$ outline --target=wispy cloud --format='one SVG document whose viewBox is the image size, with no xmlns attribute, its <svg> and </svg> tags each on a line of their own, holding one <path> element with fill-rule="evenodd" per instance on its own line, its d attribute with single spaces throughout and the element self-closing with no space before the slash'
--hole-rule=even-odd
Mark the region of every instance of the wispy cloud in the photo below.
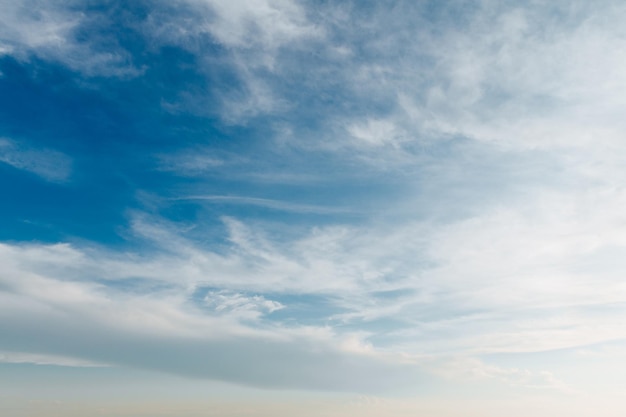
<svg viewBox="0 0 626 417">
<path fill-rule="evenodd" d="M 71 174 L 72 160 L 64 154 L 57 151 L 29 147 L 5 138 L 0 138 L 0 162 L 7 164 L 15 168 L 33 173 L 48 181 L 55 182 L 64 182 L 68 180 Z"/>
<path fill-rule="evenodd" d="M 238 1 L 189 0 L 145 3 L 128 10 L 122 2 L 84 10 L 78 3 L 0 2 L 0 54 L 13 57 L 1 82 L 15 82 L 17 94 L 40 73 L 30 65 L 60 67 L 63 94 L 85 94 L 68 108 L 89 107 L 57 131 L 76 132 L 70 147 L 93 158 L 87 195 L 101 199 L 80 207 L 95 237 L 62 235 L 65 243 L 28 243 L 16 232 L 0 250 L 0 349 L 17 353 L 4 360 L 42 362 L 52 357 L 149 369 L 265 387 L 370 390 L 436 376 L 472 383 L 481 379 L 514 389 L 569 392 L 571 383 L 547 366 L 494 366 L 497 354 L 524 357 L 626 339 L 624 267 L 626 240 L 624 144 L 626 96 L 624 5 L 617 1 L 498 4 L 491 1 L 452 4 L 421 2 L 318 4 L 287 0 Z M 45 146 L 10 138 L 0 139 L 0 163 L 55 183 L 69 182 L 73 174 L 72 159 L 48 145 L 59 138 L 50 135 Z M 83 132 L 105 112 L 104 130 L 116 124 L 110 143 Z M 56 125 L 52 117 L 39 120 L 37 138 Z M 32 127 L 17 117 L 8 132 L 28 132 Z M 32 82 L 33 97 L 56 96 Z M 106 239 L 122 229 L 119 247 Z M 105 200 L 116 207 L 106 214 L 99 203 Z"/>
<path fill-rule="evenodd" d="M 184 281 L 148 295 L 145 290 L 133 295 L 125 289 L 123 278 L 137 272 L 118 270 L 107 278 L 120 274 L 115 282 L 72 279 L 79 265 L 87 271 L 99 266 L 109 269 L 116 266 L 116 261 L 101 263 L 103 257 L 91 258 L 85 253 L 77 257 L 77 252 L 68 247 L 11 247 L 3 245 L 1 251 L 4 265 L 0 309 L 2 333 L 6 336 L 1 343 L 3 349 L 36 354 L 78 358 L 79 362 L 100 362 L 166 371 L 178 374 L 204 377 L 261 386 L 313 388 L 320 389 L 380 389 L 379 382 L 392 383 L 414 378 L 420 371 L 372 357 L 345 352 L 341 348 L 341 337 L 322 327 L 287 327 L 267 325 L 260 329 L 243 324 L 263 311 L 271 312 L 288 307 L 260 296 L 245 296 L 225 290 L 209 293 L 204 297 L 206 307 L 212 307 L 219 315 L 203 313 L 202 309 L 193 309 Z M 40 265 L 48 265 L 48 272 L 35 272 L 29 258 L 35 253 L 43 254 Z M 255 355 L 249 356 L 249 346 L 255 346 Z M 116 267 L 124 269 L 131 264 L 118 263 Z M 382 378 L 377 383 L 374 374 Z M 42 328 L 55 330 L 42 332 Z M 103 328 L 108 328 L 104 337 Z"/>
<path fill-rule="evenodd" d="M 159 334 L 170 340 L 184 339 L 210 328 L 213 336 L 239 335 L 244 340 L 265 339 L 277 341 L 274 349 L 300 349 L 290 343 L 302 336 L 310 343 L 331 343 L 329 353 L 343 345 L 341 339 L 356 330 L 396 353 L 400 364 L 404 354 L 529 352 L 578 347 L 626 336 L 626 328 L 608 305 L 621 306 L 625 295 L 617 277 L 619 263 L 599 269 L 592 266 L 602 261 L 603 253 L 624 246 L 621 235 L 608 211 L 591 210 L 584 204 L 604 204 L 598 195 L 570 201 L 548 197 L 436 228 L 420 223 L 394 225 L 390 228 L 322 227 L 297 240 L 270 239 L 266 234 L 236 221 L 227 219 L 230 246 L 220 253 L 201 248 L 177 232 L 139 220 L 134 229 L 166 251 L 160 255 L 144 256 L 85 251 L 67 246 L 3 246 L 3 262 L 8 278 L 3 284 L 13 295 L 5 294 L 5 314 L 21 312 L 35 320 L 40 309 L 58 309 L 59 320 L 70 319 L 62 311 L 70 307 L 86 317 L 117 329 L 124 334 L 139 326 L 144 334 Z M 305 318 L 290 313 L 290 298 L 303 294 L 324 296 L 335 309 L 328 309 L 315 321 L 315 327 L 292 326 Z M 213 288 L 205 300 L 218 316 L 189 311 L 195 287 Z M 139 291 L 139 299 L 126 292 L 125 282 L 135 277 L 168 284 L 163 287 L 151 285 Z M 262 327 L 254 329 L 239 321 L 259 317 L 262 311 L 273 312 Z M 109 361 L 114 359 L 101 353 L 91 357 L 87 347 L 79 356 L 96 361 Z M 3 348 L 25 349 L 18 338 Z M 378 323 L 387 323 L 388 331 L 375 330 Z M 593 276 L 576 266 L 592 267 Z M 101 279 L 84 282 L 85 274 Z M 619 203 L 611 213 L 620 218 Z M 55 347 L 50 353 L 70 354 Z M 614 201 L 616 195 L 609 194 L 604 197 Z M 336 308 L 350 313 L 337 315 Z M 117 361 L 138 361 L 135 357 Z"/>
<path fill-rule="evenodd" d="M 92 41 L 81 39 L 80 32 L 84 26 L 97 27 L 107 17 L 94 12 L 86 13 L 74 7 L 74 2 L 53 3 L 37 0 L 30 0 L 23 2 L 0 1 L 0 55 L 9 55 L 22 60 L 27 60 L 32 56 L 61 63 L 88 76 L 118 76 L 125 77 L 138 75 L 142 71 L 134 67 L 130 61 L 130 55 L 122 46 L 103 48 L 94 38 Z"/>
<path fill-rule="evenodd" d="M 262 207 L 274 210 L 301 213 L 330 214 L 350 213 L 354 210 L 337 207 L 329 207 L 313 205 L 293 203 L 293 202 L 270 199 L 253 197 L 218 195 L 203 195 L 201 196 L 195 196 L 179 197 L 174 200 L 192 200 L 212 202 L 218 204 L 231 204 L 250 205 Z"/>
</svg>

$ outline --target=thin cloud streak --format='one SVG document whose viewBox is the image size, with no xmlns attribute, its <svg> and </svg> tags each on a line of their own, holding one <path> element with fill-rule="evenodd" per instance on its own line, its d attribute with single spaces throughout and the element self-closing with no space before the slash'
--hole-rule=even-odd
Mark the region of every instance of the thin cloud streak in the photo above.
<svg viewBox="0 0 626 417">
<path fill-rule="evenodd" d="M 331 207 L 303 204 L 299 204 L 286 201 L 253 197 L 218 195 L 202 195 L 200 196 L 194 196 L 178 197 L 171 200 L 180 201 L 195 200 L 213 202 L 219 204 L 252 205 L 266 208 L 274 210 L 298 213 L 327 214 L 355 214 L 352 208 Z"/>
<path fill-rule="evenodd" d="M 57 151 L 42 149 L 33 149 L 22 145 L 9 139 L 0 137 L 0 162 L 7 164 L 15 168 L 33 173 L 48 181 L 61 183 L 66 182 L 70 178 L 72 167 L 72 162 L 69 157 Z"/>
</svg>

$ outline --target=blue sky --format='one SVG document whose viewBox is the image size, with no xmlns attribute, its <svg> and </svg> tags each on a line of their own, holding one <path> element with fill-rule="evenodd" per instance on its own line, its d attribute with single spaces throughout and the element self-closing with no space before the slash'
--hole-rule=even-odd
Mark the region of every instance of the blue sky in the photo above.
<svg viewBox="0 0 626 417">
<path fill-rule="evenodd" d="M 111 417 L 149 415 L 157 408 L 167 415 L 354 415 L 500 415 L 575 416 L 603 406 L 603 415 L 624 415 L 619 399 L 624 374 L 626 289 L 623 279 L 626 228 L 624 178 L 626 86 L 626 8 L 622 2 L 365 1 L 349 2 L 279 0 L 77 1 L 0 1 L 0 370 L 0 407 L 18 416 L 102 414 Z"/>
</svg>

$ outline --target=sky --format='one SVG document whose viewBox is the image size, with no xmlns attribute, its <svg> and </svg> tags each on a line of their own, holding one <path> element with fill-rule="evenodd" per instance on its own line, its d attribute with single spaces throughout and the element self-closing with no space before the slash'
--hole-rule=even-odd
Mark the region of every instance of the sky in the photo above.
<svg viewBox="0 0 626 417">
<path fill-rule="evenodd" d="M 626 5 L 623 1 L 535 0 L 520 1 L 136 0 L 0 0 L 0 414 L 16 417 L 141 416 L 211 417 L 360 416 L 498 417 L 623 416 L 626 375 L 626 49 Z"/>
</svg>

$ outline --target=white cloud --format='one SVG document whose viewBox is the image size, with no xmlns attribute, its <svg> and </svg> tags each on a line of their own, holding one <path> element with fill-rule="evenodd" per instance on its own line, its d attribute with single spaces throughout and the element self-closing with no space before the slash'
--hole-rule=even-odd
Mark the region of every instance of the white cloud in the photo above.
<svg viewBox="0 0 626 417">
<path fill-rule="evenodd" d="M 588 18 L 556 19 L 537 2 L 513 10 L 484 1 L 457 26 L 450 23 L 437 33 L 422 19 L 415 25 L 415 15 L 381 14 L 343 29 L 331 18 L 321 30 L 308 22 L 305 7 L 293 2 L 267 0 L 251 6 L 240 2 L 192 2 L 202 13 L 198 27 L 175 19 L 165 25 L 159 42 L 181 44 L 200 55 L 202 50 L 190 40 L 208 33 L 227 49 L 227 64 L 238 70 L 248 91 L 224 92 L 225 121 L 242 122 L 261 113 L 292 108 L 273 81 L 301 43 L 319 35 L 334 58 L 323 64 L 307 86 L 336 86 L 346 100 L 365 104 L 353 112 L 330 106 L 314 135 L 299 135 L 297 127 L 287 126 L 289 140 L 307 150 L 325 150 L 343 161 L 356 159 L 398 173 L 398 182 L 419 183 L 396 200 L 382 204 L 387 213 L 353 225 L 335 224 L 290 234 L 225 217 L 223 244 L 208 247 L 173 226 L 149 217 L 135 217 L 132 231 L 158 249 L 153 253 L 119 253 L 73 245 L 1 245 L 3 330 L 17 336 L 6 349 L 36 349 L 30 337 L 40 337 L 42 352 L 253 383 L 273 373 L 283 356 L 293 355 L 294 373 L 272 377 L 275 384 L 317 386 L 338 376 L 333 366 L 356 355 L 366 369 L 390 362 L 390 373 L 406 356 L 530 352 L 580 347 L 626 336 L 622 306 L 626 299 L 623 254 L 626 249 L 623 178 L 624 90 L 624 6 L 590 6 Z M 67 179 L 70 169 L 56 171 L 64 157 L 53 152 L 25 150 L 12 141 L 0 142 L 0 161 L 55 181 Z M 97 349 L 83 341 L 69 351 L 54 344 L 54 337 L 36 336 L 35 325 L 42 321 L 69 337 L 110 331 L 120 350 Z M 516 386 L 559 386 L 552 376 L 478 365 L 470 370 Z M 254 205 L 286 211 L 323 213 L 326 208 L 252 197 L 199 194 L 192 198 L 221 203 Z M 162 169 L 198 175 L 226 164 L 220 157 L 190 154 L 164 161 Z M 325 303 L 308 327 L 303 317 L 272 321 L 273 313 L 288 314 L 290 297 L 307 296 Z M 20 45 L 48 54 L 48 37 L 31 37 L 15 32 L 5 51 Z M 223 360 L 227 351 L 239 362 L 228 374 L 205 362 L 207 353 Z M 202 304 L 213 312 L 207 315 L 190 301 L 197 288 L 213 288 Z M 249 347 L 265 344 L 258 357 L 269 364 L 248 377 L 243 369 L 257 366 Z M 513 172 L 520 167 L 493 160 L 503 158 L 531 160 L 522 173 Z M 50 25 L 46 30 L 64 40 L 72 26 Z M 451 138 L 468 145 L 453 155 L 445 141 Z M 394 15 L 401 30 L 383 30 Z M 171 364 L 158 363 L 159 356 L 175 357 Z M 155 34 L 158 28 L 147 23 L 146 32 Z M 138 293 L 123 289 L 130 281 Z M 10 317 L 21 317 L 14 327 Z"/>
<path fill-rule="evenodd" d="M 289 240 L 234 219 L 225 219 L 228 243 L 218 249 L 204 248 L 185 236 L 186 231 L 144 216 L 135 218 L 134 232 L 160 249 L 154 254 L 118 253 L 66 245 L 1 245 L 2 332 L 16 336 L 6 339 L 1 349 L 78 358 L 82 360 L 151 368 L 254 384 L 271 375 L 268 367 L 247 378 L 241 368 L 257 364 L 243 359 L 251 345 L 265 344 L 269 349 L 257 355 L 273 367 L 284 354 L 311 364 L 274 381 L 277 387 L 300 379 L 303 387 L 314 387 L 336 377 L 334 360 L 355 356 L 361 371 L 386 369 L 394 382 L 408 376 L 393 370 L 410 362 L 409 374 L 428 357 L 469 356 L 500 352 L 519 353 L 581 347 L 626 337 L 620 306 L 626 301 L 626 288 L 621 281 L 622 262 L 615 256 L 626 248 L 622 226 L 624 192 L 611 188 L 601 190 L 564 190 L 559 194 L 539 191 L 471 216 L 440 224 L 417 221 L 367 225 L 319 227 Z M 493 369 L 486 365 L 487 375 L 508 385 L 553 389 L 558 384 L 550 375 Z M 58 345 L 59 336 L 34 336 L 44 320 L 46 328 L 60 329 L 65 338 L 93 339 L 93 332 L 106 333 L 122 347 L 112 353 L 82 342 L 68 350 Z M 226 375 L 209 363 L 195 371 L 181 356 L 166 364 L 158 364 L 155 357 L 184 355 L 204 362 L 207 352 L 223 361 L 225 352 L 242 362 Z M 313 297 L 310 305 L 318 315 L 311 326 L 297 312 L 297 296 Z M 202 307 L 193 304 L 193 294 L 204 288 Z M 323 353 L 311 356 L 309 346 Z M 334 386 L 352 386 L 344 379 Z M 325 304 L 315 305 L 317 296 Z M 162 348 L 154 350 L 155 339 Z"/>
<path fill-rule="evenodd" d="M 360 52 L 345 56 L 340 64 L 331 59 L 316 60 L 313 71 L 289 64 L 292 56 L 284 56 L 290 79 L 298 77 L 304 92 L 285 99 L 312 101 L 306 93 L 322 95 L 332 91 L 340 103 L 310 110 L 319 113 L 319 125 L 312 134 L 306 129 L 298 130 L 297 121 L 292 121 L 295 132 L 287 138 L 292 145 L 307 150 L 322 150 L 383 169 L 402 172 L 422 162 L 421 156 L 451 139 L 475 141 L 486 149 L 519 151 L 540 150 L 560 159 L 573 151 L 576 164 L 583 162 L 586 167 L 617 163 L 614 156 L 623 152 L 623 134 L 626 128 L 623 117 L 626 77 L 623 72 L 625 35 L 622 24 L 626 11 L 620 2 L 603 2 L 592 5 L 567 2 L 554 2 L 549 5 L 535 2 L 521 3 L 513 7 L 485 1 L 465 10 L 462 18 L 443 6 L 450 14 L 443 13 L 431 19 L 418 6 L 405 4 L 393 8 L 379 7 L 370 15 L 351 11 L 344 20 L 331 15 L 336 9 L 317 9 L 318 22 L 323 22 L 324 38 L 315 48 L 315 54 L 326 57 L 331 49 L 348 45 Z M 271 93 L 282 90 L 278 81 Z"/>
<path fill-rule="evenodd" d="M 210 308 L 219 314 L 229 313 L 241 318 L 250 319 L 256 319 L 265 314 L 270 314 L 275 311 L 285 308 L 283 304 L 275 301 L 269 300 L 262 296 L 258 295 L 247 296 L 241 293 L 223 290 L 217 291 L 209 291 L 204 298 L 205 304 Z"/>
<path fill-rule="evenodd" d="M 173 45 L 186 49 L 196 56 L 200 70 L 210 77 L 224 69 L 237 78 L 234 86 L 232 80 L 219 85 L 214 85 L 209 92 L 210 100 L 206 97 L 208 91 L 187 91 L 175 102 L 165 104 L 168 109 L 183 110 L 204 115 L 215 111 L 226 124 L 246 124 L 249 120 L 262 115 L 280 113 L 288 110 L 293 105 L 274 89 L 273 83 L 266 76 L 282 73 L 281 58 L 285 51 L 301 50 L 312 40 L 323 38 L 323 30 L 308 19 L 306 8 L 297 1 L 289 0 L 265 0 L 249 2 L 239 0 L 227 2 L 211 0 L 186 0 L 175 5 L 176 12 L 172 12 L 171 5 L 163 4 L 153 9 L 145 21 L 141 23 L 140 29 L 152 46 Z M 212 51 L 215 47 L 223 48 L 219 54 L 206 53 L 209 44 Z M 217 99 L 219 107 L 212 101 Z"/>
<path fill-rule="evenodd" d="M 384 359 L 344 349 L 341 338 L 328 328 L 304 326 L 284 326 L 269 321 L 262 326 L 250 326 L 245 323 L 289 306 L 259 295 L 247 295 L 228 289 L 210 291 L 204 298 L 202 308 L 193 305 L 190 284 L 194 278 L 182 269 L 172 275 L 183 263 L 162 259 L 143 263 L 113 254 L 78 250 L 65 245 L 28 245 L 14 246 L 3 244 L 0 248 L 3 269 L 0 275 L 0 325 L 3 336 L 0 349 L 37 356 L 77 358 L 77 363 L 93 362 L 160 370 L 168 372 L 263 386 L 350 390 L 369 390 L 413 378 L 420 372 L 416 367 L 407 368 Z M 133 290 L 128 290 L 127 281 L 143 277 Z M 168 286 L 154 285 L 154 278 L 168 281 Z M 211 271 L 205 270 L 196 278 L 195 285 L 203 285 L 199 278 Z"/>
<path fill-rule="evenodd" d="M 71 159 L 67 156 L 57 151 L 46 149 L 33 149 L 11 140 L 0 137 L 0 162 L 7 164 L 15 168 L 33 173 L 48 181 L 55 182 L 64 182 L 68 180 L 71 174 Z"/>
<path fill-rule="evenodd" d="M 39 0 L 31 0 L 16 2 L 9 0 L 1 0 L 0 5 L 0 55 L 10 55 L 20 60 L 27 60 L 33 55 L 46 60 L 56 61 L 88 76 L 103 76 L 131 77 L 140 74 L 143 70 L 134 67 L 131 61 L 130 54 L 122 48 L 110 46 L 105 50 L 98 46 L 95 39 L 79 40 L 75 32 L 82 26 L 94 26 L 104 16 L 90 15 L 73 8 L 76 2 L 50 2 Z"/>
<path fill-rule="evenodd" d="M 625 59 L 619 52 L 624 47 L 624 32 L 619 22 L 626 12 L 622 6 L 610 6 L 590 9 L 586 19 L 578 18 L 547 24 L 554 18 L 540 6 L 528 6 L 494 13 L 488 8 L 475 15 L 468 31 L 450 32 L 436 43 L 437 49 L 434 53 L 442 76 L 429 87 L 428 98 L 418 111 L 422 114 L 423 122 L 444 130 L 465 135 L 477 140 L 497 141 L 517 147 L 575 147 L 616 140 L 619 132 L 626 127 L 616 111 L 624 105 L 623 92 L 626 88 L 626 78 L 619 70 Z M 567 13 L 568 6 L 562 5 L 563 13 Z"/>
<path fill-rule="evenodd" d="M 352 212 L 350 210 L 339 207 L 331 207 L 294 203 L 288 201 L 284 201 L 272 199 L 253 197 L 218 195 L 198 195 L 196 196 L 180 197 L 175 200 L 204 201 L 219 204 L 230 204 L 249 205 L 263 207 L 274 210 L 289 212 L 302 213 L 332 214 Z"/>
<path fill-rule="evenodd" d="M 228 2 L 209 0 L 201 0 L 212 8 L 216 16 L 207 23 L 208 30 L 216 37 L 218 41 L 228 46 L 248 49 L 259 47 L 270 50 L 274 50 L 287 43 L 291 43 L 295 40 L 315 34 L 316 29 L 307 19 L 305 9 L 294 0 L 263 0 L 252 3 L 240 0 Z"/>
<path fill-rule="evenodd" d="M 370 119 L 360 124 L 355 124 L 348 126 L 348 132 L 354 137 L 367 144 L 374 146 L 381 146 L 387 144 L 395 144 L 398 139 L 398 134 L 393 122 L 385 120 L 374 120 Z"/>
<path fill-rule="evenodd" d="M 389 224 L 383 227 L 317 227 L 307 235 L 287 240 L 277 239 L 233 219 L 226 219 L 229 243 L 218 252 L 203 248 L 182 236 L 186 233 L 148 219 L 136 219 L 135 232 L 161 247 L 162 252 L 152 255 L 117 254 L 63 245 L 3 245 L 4 286 L 37 309 L 77 307 L 82 318 L 94 313 L 93 320 L 117 321 L 116 327 L 188 337 L 208 325 L 214 334 L 246 334 L 256 337 L 289 335 L 280 321 L 268 322 L 256 330 L 237 321 L 272 317 L 272 311 L 290 312 L 289 295 L 305 294 L 326 300 L 315 324 L 343 336 L 339 329 L 346 325 L 364 332 L 363 346 L 404 354 L 527 352 L 578 347 L 626 336 L 626 329 L 615 309 L 626 300 L 626 288 L 619 279 L 623 265 L 613 254 L 622 252 L 626 246 L 621 228 L 623 192 L 609 189 L 603 193 L 551 195 L 538 194 L 502 208 L 488 210 L 475 217 L 435 226 L 421 222 Z M 191 294 L 199 288 L 212 288 L 204 303 L 219 315 L 204 316 L 188 311 Z M 138 298 L 115 286 L 140 277 L 138 292 L 148 292 Z M 390 327 L 376 330 L 368 324 L 381 321 Z M 99 277 L 98 282 L 85 281 L 86 277 Z M 298 325 L 297 313 L 290 323 Z M 348 342 L 336 340 L 337 347 Z"/>
<path fill-rule="evenodd" d="M 3 0 L 0 4 L 1 17 L 0 24 L 3 42 L 7 45 L 12 44 L 16 47 L 24 46 L 34 49 L 47 49 L 62 48 L 66 44 L 68 35 L 81 19 L 81 15 L 77 13 L 66 12 L 45 6 L 44 2 L 33 1 L 18 3 Z M 8 45 L 7 50 L 12 51 L 12 47 Z"/>
<path fill-rule="evenodd" d="M 196 151 L 192 152 L 189 152 L 178 155 L 159 155 L 159 169 L 165 171 L 174 172 L 180 175 L 184 175 L 193 176 L 203 174 L 224 166 L 228 162 L 216 156 Z"/>
</svg>

